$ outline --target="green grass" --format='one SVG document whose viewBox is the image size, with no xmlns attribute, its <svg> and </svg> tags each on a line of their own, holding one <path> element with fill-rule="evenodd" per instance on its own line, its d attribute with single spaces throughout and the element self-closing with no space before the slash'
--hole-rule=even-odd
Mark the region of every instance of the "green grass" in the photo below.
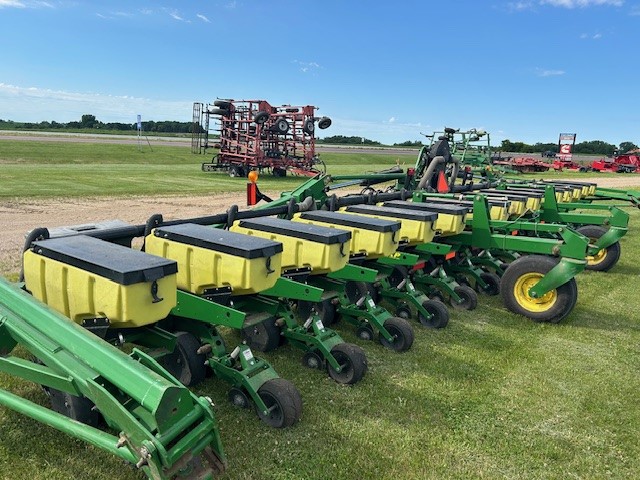
<svg viewBox="0 0 640 480">
<path fill-rule="evenodd" d="M 289 346 L 264 355 L 282 376 L 294 382 L 304 397 L 303 421 L 285 431 L 267 429 L 252 412 L 231 407 L 226 400 L 227 387 L 217 379 L 208 380 L 194 391 L 212 397 L 229 463 L 225 479 L 299 479 L 376 478 L 386 479 L 487 478 L 565 479 L 570 478 L 635 478 L 640 470 L 640 413 L 636 396 L 640 388 L 640 312 L 637 290 L 640 269 L 634 256 L 640 252 L 640 239 L 637 234 L 640 212 L 633 209 L 630 233 L 621 240 L 623 252 L 619 264 L 607 273 L 584 272 L 578 276 L 579 300 L 574 312 L 560 325 L 537 324 L 507 312 L 498 297 L 481 296 L 478 308 L 472 312 L 452 310 L 449 327 L 434 332 L 414 324 L 416 339 L 410 352 L 395 354 L 376 344 L 359 341 L 346 324 L 336 327 L 346 340 L 361 345 L 367 352 L 370 369 L 362 383 L 352 387 L 337 385 L 322 373 L 306 370 L 300 363 L 301 353 Z M 114 457 L 5 408 L 0 408 L 0 469 L 2 478 L 55 480 L 59 479 L 134 480 L 141 476 Z M 148 163 L 130 160 L 131 178 L 139 180 L 152 172 L 155 181 L 170 176 L 162 185 L 169 193 L 183 177 L 195 181 L 200 176 L 213 183 L 229 179 L 222 175 L 210 176 L 197 171 L 201 157 L 184 155 L 184 164 L 160 161 Z M 385 168 L 380 157 L 322 155 L 342 173 Z M 6 389 L 45 405 L 47 400 L 38 387 L 1 373 L 0 384 Z M 54 196 L 63 189 L 47 176 L 41 176 L 31 195 Z M 81 162 L 61 164 L 87 181 L 92 181 L 91 169 Z M 8 163 L 0 142 L 2 188 Z M 43 168 L 52 176 L 56 166 L 31 158 Z M 135 182 L 118 194 L 138 194 Z M 238 334 L 226 332 L 229 345 L 239 342 Z"/>
</svg>

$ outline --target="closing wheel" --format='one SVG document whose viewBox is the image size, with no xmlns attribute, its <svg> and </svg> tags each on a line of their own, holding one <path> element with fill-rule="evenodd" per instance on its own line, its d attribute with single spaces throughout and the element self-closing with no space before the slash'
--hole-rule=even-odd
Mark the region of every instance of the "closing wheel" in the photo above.
<svg viewBox="0 0 640 480">
<path fill-rule="evenodd" d="M 365 323 L 363 323 L 357 328 L 356 333 L 357 337 L 361 339 L 362 340 L 368 341 L 372 341 L 374 338 L 374 332 L 372 328 L 369 324 Z"/>
<path fill-rule="evenodd" d="M 487 284 L 486 288 L 479 290 L 483 293 L 490 296 L 494 296 L 500 294 L 500 286 L 501 278 L 497 274 L 488 272 L 484 272 L 480 274 L 480 278 Z"/>
<path fill-rule="evenodd" d="M 96 427 L 99 425 L 101 416 L 99 412 L 95 407 L 92 401 L 85 397 L 79 397 L 72 394 L 51 388 L 45 389 L 49 396 L 52 410 L 69 418 L 90 426 Z"/>
<path fill-rule="evenodd" d="M 412 346 L 414 339 L 414 332 L 407 320 L 397 317 L 391 317 L 384 322 L 385 329 L 394 337 L 392 341 L 389 341 L 382 336 L 379 337 L 381 344 L 386 347 L 397 352 L 403 352 L 407 350 Z"/>
<path fill-rule="evenodd" d="M 431 318 L 426 318 L 422 313 L 418 312 L 418 321 L 424 326 L 430 328 L 443 328 L 448 324 L 449 318 L 448 310 L 444 304 L 436 300 L 428 300 L 422 303 L 422 307 L 431 315 Z"/>
<path fill-rule="evenodd" d="M 271 317 L 260 323 L 242 328 L 242 334 L 250 348 L 263 352 L 267 352 L 273 350 L 279 346 L 281 341 L 281 330 L 276 324 L 276 317 Z"/>
<path fill-rule="evenodd" d="M 228 394 L 228 398 L 231 404 L 237 407 L 242 408 L 249 408 L 250 404 L 249 398 L 243 389 L 234 387 L 229 390 Z"/>
<path fill-rule="evenodd" d="M 291 382 L 281 378 L 267 380 L 258 390 L 258 394 L 269 410 L 267 414 L 257 410 L 259 418 L 268 425 L 274 428 L 282 428 L 290 426 L 297 422 L 300 418 L 302 411 L 302 400 L 299 392 Z"/>
<path fill-rule="evenodd" d="M 545 322 L 558 323 L 570 313 L 576 303 L 578 292 L 576 283 L 574 278 L 562 285 L 546 293 L 538 298 L 531 297 L 528 292 L 538 282 L 557 264 L 557 260 L 549 257 L 538 255 L 529 255 L 513 261 L 501 279 L 501 294 L 506 307 L 513 312 L 527 317 L 537 322 Z"/>
<path fill-rule="evenodd" d="M 303 128 L 303 132 L 309 135 L 313 135 L 315 130 L 315 126 L 314 121 L 311 117 L 304 121 Z"/>
<path fill-rule="evenodd" d="M 196 385 L 205 380 L 207 366 L 205 365 L 206 355 L 197 353 L 198 349 L 201 347 L 201 343 L 196 336 L 188 332 L 176 332 L 176 345 L 174 351 L 160 358 L 159 363 L 173 376 L 185 386 L 191 386 Z"/>
<path fill-rule="evenodd" d="M 615 242 L 614 244 L 600 250 L 594 256 L 587 256 L 587 264 L 586 269 L 596 271 L 608 271 L 618 262 L 621 252 L 621 247 L 619 242 Z M 579 228 L 575 231 L 589 238 L 590 243 L 594 243 L 608 230 L 602 227 L 593 225 L 587 225 Z"/>
<path fill-rule="evenodd" d="M 341 372 L 336 371 L 331 365 L 327 363 L 328 374 L 336 382 L 342 384 L 354 384 L 362 379 L 367 370 L 367 361 L 365 353 L 361 348 L 353 344 L 347 343 L 336 344 L 330 352 L 341 366 Z"/>
<path fill-rule="evenodd" d="M 404 319 L 407 320 L 411 319 L 412 315 L 412 313 L 411 309 L 408 304 L 404 303 L 405 302 L 400 302 L 396 308 L 395 313 L 396 316 Z"/>
<path fill-rule="evenodd" d="M 450 302 L 453 307 L 466 310 L 474 310 L 477 306 L 477 295 L 475 291 L 470 287 L 466 285 L 459 285 L 454 288 L 454 292 L 462 299 L 461 303 L 456 302 L 452 297 Z"/>
<path fill-rule="evenodd" d="M 326 299 L 319 302 L 299 301 L 297 310 L 299 319 L 304 322 L 310 317 L 312 308 L 313 306 L 317 315 L 320 319 L 325 327 L 327 327 L 334 324 L 336 320 L 336 308 L 331 299 Z"/>
<path fill-rule="evenodd" d="M 308 368 L 315 369 L 321 369 L 324 364 L 324 360 L 320 354 L 315 351 L 310 350 L 306 352 L 303 356 L 302 360 L 302 364 Z"/>
</svg>

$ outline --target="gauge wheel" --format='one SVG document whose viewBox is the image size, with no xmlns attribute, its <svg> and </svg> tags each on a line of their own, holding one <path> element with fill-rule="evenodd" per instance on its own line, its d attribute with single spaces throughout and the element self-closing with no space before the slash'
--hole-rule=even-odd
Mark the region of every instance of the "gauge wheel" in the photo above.
<svg viewBox="0 0 640 480">
<path fill-rule="evenodd" d="M 497 274 L 488 272 L 484 272 L 480 274 L 480 278 L 488 285 L 484 289 L 480 289 L 481 292 L 487 295 L 492 296 L 498 295 L 500 292 L 500 286 L 501 278 Z"/>
<path fill-rule="evenodd" d="M 188 332 L 175 332 L 176 344 L 173 352 L 163 356 L 159 360 L 160 365 L 164 368 L 181 383 L 186 386 L 193 386 L 202 382 L 206 377 L 207 366 L 205 365 L 206 355 L 197 352 L 201 348 L 201 343 L 196 336 Z"/>
<path fill-rule="evenodd" d="M 379 338 L 381 344 L 388 349 L 398 352 L 403 352 L 408 350 L 412 346 L 414 339 L 414 333 L 412 328 L 408 321 L 402 318 L 396 317 L 391 317 L 384 322 L 384 327 L 389 333 L 394 338 L 390 341 L 381 336 Z"/>
<path fill-rule="evenodd" d="M 343 384 L 354 384 L 360 381 L 364 376 L 367 370 L 367 360 L 365 352 L 359 347 L 353 344 L 347 343 L 336 344 L 332 349 L 331 353 L 341 367 L 340 373 L 336 370 L 327 362 L 328 373 L 331 378 L 338 383 Z"/>
<path fill-rule="evenodd" d="M 283 428 L 288 427 L 294 424 L 300 419 L 302 412 L 302 400 L 299 392 L 291 382 L 281 378 L 267 380 L 258 390 L 258 394 L 268 409 L 267 413 L 257 410 L 257 414 L 262 421 L 271 427 L 276 428 Z"/>
<path fill-rule="evenodd" d="M 442 302 L 435 300 L 428 300 L 422 303 L 422 307 L 431 315 L 431 318 L 425 317 L 422 313 L 418 312 L 418 321 L 424 326 L 430 328 L 443 328 L 448 324 L 449 318 L 448 310 Z"/>
<path fill-rule="evenodd" d="M 453 299 L 453 296 L 450 301 L 451 305 L 455 308 L 466 310 L 474 310 L 477 306 L 477 295 L 475 291 L 470 287 L 466 285 L 459 285 L 454 288 L 454 292 L 461 298 L 461 302 L 459 303 Z"/>
<path fill-rule="evenodd" d="M 545 322 L 558 323 L 568 315 L 576 304 L 578 292 L 576 283 L 574 278 L 538 298 L 531 297 L 528 292 L 539 281 L 556 265 L 557 261 L 552 258 L 539 255 L 528 255 L 513 262 L 503 276 L 501 282 L 501 294 L 505 305 L 510 311 L 527 317 L 537 322 Z"/>
<path fill-rule="evenodd" d="M 594 256 L 587 256 L 587 265 L 585 269 L 595 271 L 608 271 L 618 262 L 621 252 L 621 247 L 619 242 L 615 242 L 614 244 L 600 250 Z M 607 230 L 602 227 L 594 225 L 588 225 L 578 228 L 576 231 L 589 238 L 590 243 L 595 243 Z"/>
</svg>

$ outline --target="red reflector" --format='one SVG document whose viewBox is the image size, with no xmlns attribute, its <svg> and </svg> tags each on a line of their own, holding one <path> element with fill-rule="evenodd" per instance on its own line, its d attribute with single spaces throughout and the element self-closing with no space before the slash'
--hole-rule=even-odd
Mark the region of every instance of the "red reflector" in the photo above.
<svg viewBox="0 0 640 480">
<path fill-rule="evenodd" d="M 257 185 L 254 183 L 249 182 L 251 183 L 247 183 L 247 206 L 252 206 L 257 204 Z"/>
<path fill-rule="evenodd" d="M 445 259 L 448 260 L 449 260 L 455 257 L 456 253 L 456 252 L 451 251 L 453 252 L 450 252 L 445 255 Z"/>
<path fill-rule="evenodd" d="M 422 262 L 417 263 L 412 267 L 412 271 L 417 271 L 422 269 L 426 266 L 426 262 L 422 261 Z"/>
<path fill-rule="evenodd" d="M 415 170 L 414 168 L 410 168 L 408 169 L 407 170 L 407 175 L 411 177 L 415 175 Z"/>
<path fill-rule="evenodd" d="M 517 236 L 519 232 L 517 231 L 519 230 L 515 230 L 511 232 L 512 237 L 513 236 Z"/>
</svg>

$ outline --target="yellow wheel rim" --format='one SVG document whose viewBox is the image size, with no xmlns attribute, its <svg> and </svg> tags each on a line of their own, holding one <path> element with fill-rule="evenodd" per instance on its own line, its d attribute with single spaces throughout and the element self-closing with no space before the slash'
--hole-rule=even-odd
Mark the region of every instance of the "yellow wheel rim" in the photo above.
<svg viewBox="0 0 640 480">
<path fill-rule="evenodd" d="M 608 249 L 604 248 L 598 251 L 595 255 L 586 257 L 587 261 L 587 265 L 597 265 L 603 262 L 607 255 L 607 250 Z M 590 238 L 590 243 L 593 244 L 597 241 L 597 238 Z"/>
<path fill-rule="evenodd" d="M 554 289 L 544 294 L 542 297 L 536 298 L 531 297 L 528 293 L 531 288 L 535 285 L 543 278 L 543 274 L 535 272 L 529 272 L 519 277 L 514 285 L 514 296 L 519 305 L 531 312 L 544 312 L 550 309 L 555 303 L 557 299 L 557 291 Z"/>
</svg>

